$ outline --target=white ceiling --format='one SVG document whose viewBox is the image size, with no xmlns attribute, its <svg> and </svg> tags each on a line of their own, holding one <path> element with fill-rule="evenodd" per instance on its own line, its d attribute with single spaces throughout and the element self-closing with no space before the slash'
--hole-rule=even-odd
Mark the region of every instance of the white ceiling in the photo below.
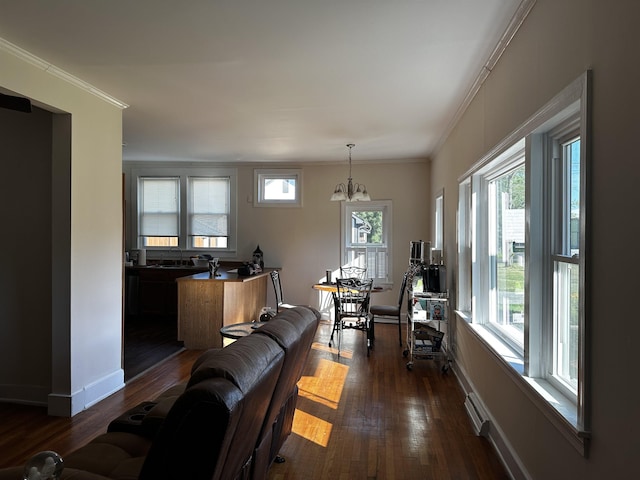
<svg viewBox="0 0 640 480">
<path fill-rule="evenodd" d="M 0 0 L 0 37 L 130 106 L 123 111 L 123 159 L 231 162 L 309 162 L 342 161 L 348 157 L 347 143 L 355 143 L 352 161 L 429 158 L 445 138 L 490 58 L 517 16 L 521 0 L 189 0 L 185 1 L 151 0 Z"/>
</svg>

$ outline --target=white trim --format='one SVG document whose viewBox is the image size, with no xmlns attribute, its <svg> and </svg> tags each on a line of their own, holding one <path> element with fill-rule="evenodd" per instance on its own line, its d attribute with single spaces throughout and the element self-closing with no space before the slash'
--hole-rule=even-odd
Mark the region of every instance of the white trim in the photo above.
<svg viewBox="0 0 640 480">
<path fill-rule="evenodd" d="M 470 306 L 473 313 L 456 311 L 457 314 L 485 348 L 492 353 L 508 375 L 576 450 L 587 458 L 590 434 L 590 409 L 588 360 L 589 356 L 589 332 L 584 291 L 580 296 L 580 348 L 578 392 L 577 397 L 565 396 L 544 377 L 545 371 L 530 358 L 539 358 L 542 352 L 535 347 L 544 339 L 542 329 L 548 327 L 541 319 L 550 317 L 539 310 L 547 301 L 542 286 L 534 288 L 530 286 L 545 284 L 545 274 L 535 265 L 549 255 L 540 249 L 547 243 L 541 232 L 549 220 L 547 207 L 540 201 L 532 197 L 532 185 L 544 184 L 532 178 L 544 180 L 540 171 L 531 168 L 531 151 L 527 163 L 527 192 L 528 216 L 526 220 L 527 268 L 525 275 L 525 312 L 530 322 L 525 328 L 525 357 L 504 350 L 508 347 L 482 326 L 482 314 L 488 309 L 480 304 L 484 295 L 475 295 L 476 290 L 483 291 L 482 286 L 483 277 L 479 277 L 477 268 L 471 273 L 473 286 L 470 299 L 461 298 L 459 308 Z M 587 195 L 586 184 L 587 168 L 590 151 L 589 111 L 591 71 L 587 71 L 554 97 L 522 125 L 500 142 L 459 178 L 459 187 L 471 180 L 472 189 L 477 178 L 491 173 L 492 162 L 510 153 L 511 147 L 526 138 L 526 150 L 541 150 L 538 134 L 546 134 L 554 127 L 575 116 L 580 117 L 581 159 L 581 196 Z M 581 288 L 585 288 L 585 273 L 588 255 L 585 248 L 587 227 L 581 230 L 580 262 Z M 478 230 L 477 206 L 472 206 L 472 230 Z M 461 264 L 459 259 L 459 277 L 461 282 L 465 282 L 467 264 Z M 583 199 L 581 202 L 581 222 L 587 223 L 587 214 Z M 483 252 L 483 246 L 477 238 L 472 247 Z M 482 203 L 485 195 L 476 195 L 474 202 Z M 541 197 L 544 192 L 537 190 L 536 197 Z M 540 325 L 539 332 L 534 329 L 535 325 Z M 465 208 L 459 203 L 458 209 Z M 481 205 L 481 211 L 487 209 Z M 534 209 L 533 200 L 537 202 Z M 458 224 L 459 232 L 462 226 Z"/>
<path fill-rule="evenodd" d="M 203 250 L 209 250 L 209 253 L 215 252 L 215 256 L 224 257 L 237 252 L 237 217 L 238 213 L 237 196 L 237 169 L 224 167 L 182 166 L 167 165 L 159 166 L 154 164 L 148 167 L 143 164 L 136 164 L 131 170 L 129 182 L 131 207 L 129 210 L 131 218 L 131 231 L 130 244 L 133 249 L 141 248 L 138 242 L 139 238 L 138 217 L 138 178 L 146 176 L 159 176 L 180 177 L 180 222 L 179 243 L 184 257 L 191 252 L 203 253 Z M 187 179 L 192 176 L 201 176 L 205 177 L 220 176 L 228 176 L 230 180 L 230 193 L 229 230 L 228 234 L 229 242 L 227 248 L 221 249 L 192 249 L 187 238 L 187 218 L 188 214 L 187 199 Z M 164 247 L 147 248 L 147 254 L 151 251 L 158 251 L 169 250 Z"/>
<path fill-rule="evenodd" d="M 0 50 L 3 50 L 25 62 L 54 76 L 111 104 L 121 109 L 129 108 L 129 105 L 102 91 L 88 83 L 53 65 L 9 42 L 0 37 Z"/>
<path fill-rule="evenodd" d="M 254 170 L 254 188 L 253 207 L 279 207 L 298 208 L 303 206 L 302 197 L 303 169 L 280 168 L 276 169 L 272 168 L 268 169 L 258 168 Z M 295 190 L 295 198 L 292 200 L 268 200 L 264 199 L 264 191 L 265 187 L 264 182 L 267 178 L 276 179 L 294 178 L 296 183 Z"/>
<path fill-rule="evenodd" d="M 489 56 L 486 62 L 477 76 L 461 104 L 440 138 L 434 150 L 435 152 L 439 151 L 452 131 L 459 122 L 464 113 L 473 100 L 495 66 L 534 6 L 537 0 L 523 0 L 519 6 L 502 36 Z"/>
<path fill-rule="evenodd" d="M 494 343 L 487 340 L 492 337 L 485 328 L 469 322 L 468 317 L 462 312 L 455 311 L 456 315 L 462 320 L 459 324 L 464 324 L 463 328 L 468 328 L 479 341 L 480 345 L 493 356 L 497 364 L 501 366 L 502 370 L 536 407 L 572 445 L 577 450 L 586 457 L 586 448 L 585 439 L 591 438 L 589 432 L 578 429 L 574 403 L 552 387 L 549 383 L 539 379 L 528 378 L 521 375 L 506 361 L 502 353 L 498 352 L 495 347 L 503 347 L 503 343 L 498 340 Z M 489 411 L 488 416 L 492 423 L 492 431 L 495 421 Z M 574 413 L 567 418 L 565 414 L 572 411 Z M 553 398 L 553 402 L 548 401 L 549 396 Z"/>
<path fill-rule="evenodd" d="M 386 282 L 380 280 L 379 278 L 373 277 L 375 287 L 392 288 L 394 275 L 393 270 L 393 237 L 393 202 L 390 200 L 374 200 L 366 202 L 350 202 L 344 201 L 340 202 L 341 206 L 340 249 L 340 264 L 343 265 L 348 261 L 347 257 L 348 253 L 347 244 L 352 245 L 348 236 L 350 233 L 350 224 L 351 214 L 354 211 L 378 210 L 384 212 L 383 227 L 383 232 L 385 240 L 386 256 L 386 268 L 387 278 Z"/>
</svg>

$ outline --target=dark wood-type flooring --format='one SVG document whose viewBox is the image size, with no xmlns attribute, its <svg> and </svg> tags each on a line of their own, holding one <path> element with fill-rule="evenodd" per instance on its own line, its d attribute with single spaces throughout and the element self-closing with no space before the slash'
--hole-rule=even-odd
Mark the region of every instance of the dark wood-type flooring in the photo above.
<svg viewBox="0 0 640 480">
<path fill-rule="evenodd" d="M 464 397 L 453 371 L 443 373 L 438 362 L 427 360 L 416 360 L 412 371 L 408 371 L 397 336 L 397 324 L 376 324 L 376 345 L 368 358 L 363 332 L 345 330 L 341 358 L 328 345 L 330 325 L 324 322 L 319 329 L 303 377 L 299 383 L 300 395 L 292 433 L 281 451 L 287 461 L 271 466 L 269 480 L 316 479 L 355 480 L 470 479 L 500 480 L 509 478 L 487 439 L 474 435 L 463 405 Z M 133 379 L 120 391 L 72 418 L 47 417 L 45 408 L 0 404 L 0 467 L 23 464 L 33 454 L 49 448 L 64 456 L 106 430 L 109 421 L 141 402 L 152 398 L 170 385 L 187 379 L 191 365 L 201 352 L 185 350 Z"/>
<path fill-rule="evenodd" d="M 177 340 L 177 318 L 173 316 L 129 316 L 125 319 L 124 334 L 124 372 L 125 382 L 129 381 L 153 366 L 184 349 L 183 342 Z"/>
</svg>

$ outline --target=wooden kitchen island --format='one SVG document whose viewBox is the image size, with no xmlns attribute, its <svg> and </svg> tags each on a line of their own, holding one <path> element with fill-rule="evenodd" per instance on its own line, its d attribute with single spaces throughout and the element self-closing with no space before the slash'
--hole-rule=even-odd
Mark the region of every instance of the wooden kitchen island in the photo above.
<svg viewBox="0 0 640 480">
<path fill-rule="evenodd" d="M 260 273 L 249 276 L 242 276 L 221 269 L 218 276 L 214 278 L 207 272 L 181 277 L 176 280 L 178 287 L 178 340 L 183 341 L 186 349 L 222 348 L 223 344 L 220 329 L 225 325 L 255 321 L 259 320 L 261 309 L 266 306 L 268 282 L 272 269 L 265 269 Z"/>
</svg>

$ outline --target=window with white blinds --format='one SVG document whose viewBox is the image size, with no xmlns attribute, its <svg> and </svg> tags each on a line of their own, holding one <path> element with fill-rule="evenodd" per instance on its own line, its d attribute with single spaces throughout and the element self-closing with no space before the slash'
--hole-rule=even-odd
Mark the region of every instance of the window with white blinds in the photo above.
<svg viewBox="0 0 640 480">
<path fill-rule="evenodd" d="M 139 177 L 139 212 L 140 234 L 143 246 L 169 246 L 176 245 L 179 234 L 180 216 L 179 202 L 180 188 L 180 177 Z"/>
<path fill-rule="evenodd" d="M 236 247 L 237 209 L 237 170 L 229 168 L 152 166 L 132 169 L 132 176 L 137 180 L 131 184 L 136 189 L 131 196 L 134 201 L 133 209 L 137 214 L 137 220 L 132 226 L 137 248 L 159 248 L 177 247 L 183 250 L 209 250 L 234 252 Z"/>
<path fill-rule="evenodd" d="M 189 235 L 191 245 L 197 248 L 208 247 L 226 247 L 229 229 L 230 198 L 229 177 L 189 177 L 188 181 L 189 189 Z"/>
</svg>

